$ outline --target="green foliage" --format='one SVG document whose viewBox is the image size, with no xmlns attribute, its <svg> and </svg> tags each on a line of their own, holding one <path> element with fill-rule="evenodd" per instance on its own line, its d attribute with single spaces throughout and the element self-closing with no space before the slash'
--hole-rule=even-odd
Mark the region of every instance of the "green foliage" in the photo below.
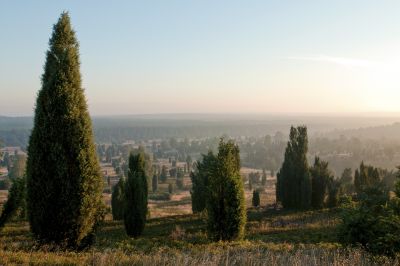
<svg viewBox="0 0 400 266">
<path fill-rule="evenodd" d="M 264 167 L 262 174 L 262 176 L 261 180 L 262 186 L 265 186 L 267 181 L 267 175 Z"/>
<path fill-rule="evenodd" d="M 208 218 L 207 225 L 209 236 L 214 240 L 228 240 L 243 239 L 246 221 L 246 210 L 243 183 L 240 174 L 240 166 L 239 147 L 231 141 L 225 142 L 221 139 L 218 153 L 210 171 L 210 175 L 208 179 L 208 185 L 207 208 Z"/>
<path fill-rule="evenodd" d="M 83 89 L 81 83 L 78 43 L 71 25 L 68 13 L 62 13 L 58 21 L 53 28 L 53 33 L 49 43 L 50 47 L 46 55 L 46 61 L 42 78 L 42 87 L 38 94 L 35 112 L 34 125 L 29 141 L 27 167 L 27 205 L 31 231 L 41 242 L 52 242 L 74 248 L 86 246 L 93 240 L 93 232 L 103 213 L 102 192 L 103 186 L 92 133 L 92 126 Z"/>
<path fill-rule="evenodd" d="M 315 161 L 313 166 L 310 170 L 312 179 L 312 188 L 311 203 L 313 208 L 318 209 L 324 207 L 324 202 L 326 194 L 329 181 L 333 178 L 332 174 L 328 167 L 328 162 L 320 160 L 320 157 L 315 157 Z"/>
<path fill-rule="evenodd" d="M 260 196 L 259 191 L 255 190 L 253 191 L 252 200 L 252 206 L 255 207 L 259 207 L 260 205 Z"/>
<path fill-rule="evenodd" d="M 155 192 L 157 191 L 158 187 L 158 178 L 157 174 L 154 174 L 152 180 L 152 191 Z"/>
<path fill-rule="evenodd" d="M 337 207 L 339 205 L 341 188 L 342 188 L 342 185 L 340 181 L 333 178 L 333 176 L 332 175 L 329 179 L 327 187 L 328 195 L 326 203 L 326 207 L 331 208 Z"/>
<path fill-rule="evenodd" d="M 165 165 L 163 165 L 161 169 L 160 177 L 160 181 L 163 183 L 165 183 L 167 179 L 167 169 Z"/>
<path fill-rule="evenodd" d="M 345 168 L 340 178 L 340 182 L 342 186 L 342 191 L 344 194 L 351 195 L 353 192 L 354 194 L 354 184 L 352 172 L 351 168 Z"/>
<path fill-rule="evenodd" d="M 125 194 L 125 178 L 121 177 L 117 184 L 114 187 L 112 192 L 111 203 L 112 212 L 113 220 L 120 220 L 124 219 L 124 214 Z"/>
<path fill-rule="evenodd" d="M 9 178 L 14 179 L 21 178 L 25 175 L 26 161 L 26 157 L 25 155 L 15 154 L 17 155 L 13 156 L 12 165 L 8 168 L 10 168 L 10 170 L 8 174 Z"/>
<path fill-rule="evenodd" d="M 169 194 L 173 194 L 174 190 L 174 187 L 172 183 L 169 183 L 168 186 L 168 190 Z"/>
<path fill-rule="evenodd" d="M 290 139 L 287 145 L 282 166 L 277 176 L 277 180 L 276 191 L 277 201 L 281 202 L 284 208 L 293 209 L 308 209 L 311 205 L 312 187 L 310 173 L 306 155 L 308 150 L 308 144 L 307 129 L 304 125 L 299 127 L 291 127 L 290 134 Z"/>
<path fill-rule="evenodd" d="M 339 228 L 339 238 L 343 243 L 353 245 L 360 245 L 368 251 L 372 253 L 377 254 L 393 256 L 400 251 L 400 199 L 397 197 L 390 199 L 387 191 L 383 186 L 377 185 L 375 186 L 369 186 L 359 193 L 359 202 L 347 204 L 343 210 L 342 217 L 342 223 Z"/>
<path fill-rule="evenodd" d="M 6 179 L 0 180 L 0 190 L 8 190 L 11 186 L 12 184 L 10 179 L 8 178 L 4 178 Z"/>
<path fill-rule="evenodd" d="M 214 166 L 216 162 L 216 158 L 211 151 L 206 154 L 202 154 L 202 160 L 196 162 L 194 170 L 190 175 L 192 183 L 192 188 L 190 192 L 192 201 L 192 209 L 193 213 L 201 212 L 205 210 L 206 206 L 208 191 L 208 180 Z"/>
<path fill-rule="evenodd" d="M 128 178 L 126 182 L 125 187 L 124 222 L 126 231 L 128 235 L 135 238 L 141 235 L 143 231 L 145 226 L 148 209 L 147 205 L 148 195 L 147 178 L 146 173 L 145 156 L 143 152 L 141 152 L 135 155 L 131 154 L 129 157 L 129 163 Z"/>
<path fill-rule="evenodd" d="M 18 214 L 25 219 L 26 205 L 26 182 L 24 177 L 14 179 L 8 195 L 8 199 L 4 205 L 3 210 L 0 216 L 0 228 L 2 228 L 6 222 L 10 220 Z"/>
<path fill-rule="evenodd" d="M 370 165 L 365 165 L 362 161 L 359 168 L 360 169 L 356 169 L 354 179 L 354 183 L 355 189 L 357 193 L 361 193 L 366 189 L 376 186 L 380 181 L 381 177 L 380 176 L 379 169 L 374 167 Z"/>
</svg>

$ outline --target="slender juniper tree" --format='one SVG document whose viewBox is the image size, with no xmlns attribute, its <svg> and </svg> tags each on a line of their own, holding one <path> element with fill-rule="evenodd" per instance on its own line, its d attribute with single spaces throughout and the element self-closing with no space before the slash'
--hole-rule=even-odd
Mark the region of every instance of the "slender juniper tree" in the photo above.
<svg viewBox="0 0 400 266">
<path fill-rule="evenodd" d="M 325 198 L 327 193 L 328 185 L 333 177 L 331 172 L 328 167 L 328 162 L 320 160 L 320 157 L 315 157 L 315 161 L 313 166 L 310 170 L 312 179 L 312 207 L 316 209 L 324 208 L 324 204 Z"/>
<path fill-rule="evenodd" d="M 202 160 L 196 162 L 196 168 L 192 171 L 190 175 L 192 183 L 192 188 L 190 192 L 192 201 L 192 209 L 193 213 L 202 212 L 206 207 L 207 198 L 208 190 L 208 180 L 216 161 L 216 158 L 212 152 L 207 153 L 202 155 Z"/>
<path fill-rule="evenodd" d="M 155 192 L 157 191 L 158 187 L 158 175 L 156 174 L 154 174 L 152 180 L 152 191 Z"/>
<path fill-rule="evenodd" d="M 280 170 L 277 176 L 277 181 L 276 192 L 277 200 L 281 202 L 284 208 L 295 209 L 308 209 L 311 205 L 311 179 L 306 155 L 308 148 L 307 129 L 304 125 L 299 127 L 291 127 L 290 134 L 290 138 L 285 151 L 284 161 Z"/>
<path fill-rule="evenodd" d="M 81 82 L 78 42 L 71 26 L 68 13 L 63 12 L 54 27 L 52 35 L 50 39 L 42 79 L 42 87 L 37 97 L 33 129 L 29 141 L 27 165 L 27 199 L 28 215 L 31 231 L 42 242 L 52 242 L 73 247 L 79 247 L 89 244 L 92 238 L 95 227 L 103 213 L 102 194 L 103 185 L 93 139 L 92 126 Z"/>
<path fill-rule="evenodd" d="M 126 231 L 129 236 L 133 237 L 137 237 L 141 235 L 143 231 L 145 226 L 147 213 L 148 209 L 147 207 L 148 201 L 148 190 L 147 181 L 145 160 L 145 156 L 143 152 L 139 152 L 139 153 L 135 155 L 131 153 L 129 157 L 129 163 L 128 178 L 125 184 L 125 197 L 124 222 Z"/>
<path fill-rule="evenodd" d="M 255 190 L 253 190 L 252 201 L 253 208 L 254 207 L 256 207 L 260 206 L 260 196 L 259 191 Z"/>
<path fill-rule="evenodd" d="M 219 146 L 219 151 L 216 157 L 216 162 L 211 172 L 208 182 L 208 195 L 207 199 L 208 221 L 208 232 L 210 237 L 215 240 L 233 240 L 243 238 L 246 221 L 246 212 L 243 182 L 239 172 L 240 166 L 239 147 L 231 141 L 225 142 L 221 139 Z"/>
<path fill-rule="evenodd" d="M 114 187 L 112 193 L 111 203 L 113 220 L 120 220 L 124 219 L 124 214 L 125 194 L 125 178 L 121 177 L 117 184 Z"/>
</svg>

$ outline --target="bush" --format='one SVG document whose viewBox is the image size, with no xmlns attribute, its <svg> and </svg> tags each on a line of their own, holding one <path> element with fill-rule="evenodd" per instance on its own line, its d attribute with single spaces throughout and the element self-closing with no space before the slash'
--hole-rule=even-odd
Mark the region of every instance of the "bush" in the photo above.
<svg viewBox="0 0 400 266">
<path fill-rule="evenodd" d="M 257 207 L 260 206 L 260 196 L 259 191 L 255 190 L 253 192 L 252 203 L 253 207 Z"/>
<path fill-rule="evenodd" d="M 342 223 L 339 227 L 339 238 L 342 243 L 352 245 L 359 245 L 371 253 L 393 256 L 400 251 L 400 199 L 396 197 L 390 200 L 387 192 L 382 187 L 371 187 L 363 191 L 360 195 L 360 201 L 357 203 L 352 202 L 345 204 L 341 217 Z"/>
<path fill-rule="evenodd" d="M 124 217 L 124 212 L 125 194 L 124 196 L 125 190 L 125 182 L 124 177 L 121 177 L 117 184 L 114 186 L 112 195 L 111 200 L 112 212 L 113 220 L 122 220 Z"/>
<path fill-rule="evenodd" d="M 171 199 L 171 194 L 167 192 L 163 192 L 165 193 L 157 193 L 149 194 L 149 198 L 150 200 L 161 201 L 167 201 Z"/>
<path fill-rule="evenodd" d="M 0 217 L 0 228 L 4 226 L 4 224 L 19 214 L 25 219 L 26 205 L 26 183 L 25 178 L 18 178 L 13 180 L 13 182 L 9 192 L 8 199 L 4 205 L 4 207 Z"/>
<path fill-rule="evenodd" d="M 148 209 L 147 204 L 148 191 L 147 182 L 145 159 L 143 152 L 140 152 L 136 155 L 130 154 L 129 159 L 129 163 L 128 178 L 125 184 L 125 188 L 124 219 L 125 228 L 128 235 L 136 238 L 141 235 L 143 231 L 145 226 Z"/>
<path fill-rule="evenodd" d="M 243 182 L 239 172 L 240 166 L 239 148 L 232 141 L 224 142 L 222 139 L 219 144 L 219 151 L 208 181 L 209 192 L 207 198 L 207 207 L 208 219 L 207 223 L 209 236 L 214 240 L 241 240 L 244 236 L 245 225 L 247 219 L 246 212 Z"/>
</svg>

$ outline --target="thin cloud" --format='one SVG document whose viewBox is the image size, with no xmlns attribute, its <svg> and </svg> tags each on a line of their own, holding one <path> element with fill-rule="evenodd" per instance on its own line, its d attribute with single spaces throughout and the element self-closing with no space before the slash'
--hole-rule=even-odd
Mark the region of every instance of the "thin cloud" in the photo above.
<svg viewBox="0 0 400 266">
<path fill-rule="evenodd" d="M 308 56 L 293 56 L 286 58 L 292 60 L 309 61 L 316 62 L 329 63 L 347 67 L 363 67 L 363 68 L 376 66 L 378 64 L 377 63 L 369 60 L 353 58 L 339 57 L 330 56 L 324 55 L 312 55 Z"/>
</svg>

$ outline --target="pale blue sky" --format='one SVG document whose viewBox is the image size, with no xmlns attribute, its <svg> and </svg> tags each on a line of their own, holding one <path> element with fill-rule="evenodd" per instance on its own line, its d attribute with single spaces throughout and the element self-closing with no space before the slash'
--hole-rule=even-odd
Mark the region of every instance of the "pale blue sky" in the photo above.
<svg viewBox="0 0 400 266">
<path fill-rule="evenodd" d="M 0 115 L 32 115 L 36 94 L 40 87 L 40 77 L 52 27 L 63 10 L 68 10 L 79 40 L 82 65 L 81 70 L 91 113 L 95 115 L 113 114 L 166 113 L 232 113 L 355 112 L 400 112 L 400 1 L 338 1 L 265 1 L 89 1 L 4 1 L 0 1 Z"/>
</svg>

